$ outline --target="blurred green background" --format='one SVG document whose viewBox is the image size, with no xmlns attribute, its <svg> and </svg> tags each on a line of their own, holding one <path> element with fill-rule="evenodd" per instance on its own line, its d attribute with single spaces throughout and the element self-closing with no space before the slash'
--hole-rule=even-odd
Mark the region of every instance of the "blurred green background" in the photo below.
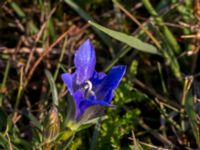
<svg viewBox="0 0 200 150">
<path fill-rule="evenodd" d="M 200 108 L 199 59 L 200 0 L 143 0 L 139 1 L 125 0 L 84 0 L 62 0 L 58 1 L 38 0 L 14 0 L 0 1 L 0 149 L 28 149 L 84 149 L 98 149 L 102 150 L 117 149 L 132 149 L 136 150 L 160 149 L 164 150 L 173 149 L 200 149 Z M 91 125 L 87 126 L 65 141 L 59 141 L 54 137 L 65 130 L 64 121 L 67 111 L 67 90 L 60 77 L 61 72 L 74 72 L 73 59 L 75 51 L 88 37 L 93 42 L 96 51 L 97 63 L 96 70 L 101 71 L 107 71 L 116 64 L 122 64 L 127 66 L 127 72 L 116 92 L 112 104 L 117 107 L 106 109 L 104 116 Z M 58 112 L 54 117 L 58 119 L 57 124 L 61 129 L 54 132 L 47 127 L 49 122 L 45 119 L 50 115 L 53 103 L 51 84 L 58 93 Z M 92 21 L 111 30 L 119 32 L 112 35 L 106 31 L 99 31 L 103 28 L 87 22 Z M 133 39 L 127 40 L 128 34 L 144 42 L 139 44 Z M 125 38 L 115 36 L 120 33 L 126 34 Z M 156 52 L 148 51 L 152 45 Z M 49 70 L 49 75 L 45 74 L 45 70 Z M 54 83 L 50 83 L 48 79 L 53 79 Z M 46 134 L 46 129 L 50 130 L 50 134 Z M 146 48 L 144 43 L 149 44 Z"/>
</svg>

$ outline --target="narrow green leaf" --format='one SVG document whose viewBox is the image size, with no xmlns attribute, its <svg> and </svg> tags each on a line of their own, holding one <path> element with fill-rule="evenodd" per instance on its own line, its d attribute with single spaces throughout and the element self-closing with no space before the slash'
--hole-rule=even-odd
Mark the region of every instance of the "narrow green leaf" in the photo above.
<svg viewBox="0 0 200 150">
<path fill-rule="evenodd" d="M 78 13 L 80 17 L 82 17 L 85 21 L 92 20 L 92 17 L 78 5 L 77 6 L 76 1 L 72 0 L 64 0 L 64 2 L 68 4 L 72 9 Z M 99 36 L 104 43 L 105 44 L 109 47 L 113 47 L 112 46 L 110 43 L 110 39 L 106 36 L 100 32 L 96 28 L 92 28 L 95 33 Z"/>
<path fill-rule="evenodd" d="M 53 102 L 57 107 L 58 105 L 58 96 L 57 91 L 54 80 L 51 74 L 48 70 L 45 70 L 45 73 L 48 79 L 51 89 L 52 96 L 53 100 Z"/>
<path fill-rule="evenodd" d="M 39 129 L 41 129 L 41 125 L 39 121 L 32 113 L 27 111 L 28 110 L 23 109 L 25 110 L 22 110 L 22 114 L 29 119 L 30 119 L 31 123 L 36 127 Z"/>
<path fill-rule="evenodd" d="M 11 2 L 10 6 L 11 4 L 11 6 L 17 14 L 19 16 L 22 18 L 26 17 L 25 13 L 23 11 L 19 6 L 17 3 L 13 2 Z"/>
<path fill-rule="evenodd" d="M 0 147 L 3 147 L 5 149 L 9 149 L 10 147 L 8 141 L 4 135 L 0 133 Z"/>
<path fill-rule="evenodd" d="M 96 149 L 97 141 L 99 135 L 101 124 L 101 120 L 102 122 L 101 118 L 99 118 L 95 126 L 93 133 L 92 140 L 90 146 L 90 150 L 95 150 Z"/>
<path fill-rule="evenodd" d="M 109 29 L 98 24 L 91 21 L 88 21 L 89 23 L 90 24 L 106 34 L 124 43 L 125 43 L 130 46 L 138 50 L 145 52 L 156 54 L 160 55 L 160 54 L 155 46 L 152 45 L 147 43 L 143 42 L 137 38 L 120 32 Z"/>
<path fill-rule="evenodd" d="M 193 100 L 192 91 L 190 90 L 186 101 L 185 103 L 185 107 L 187 115 L 188 115 L 190 124 L 192 131 L 193 134 L 195 138 L 196 142 L 196 143 L 200 148 L 200 129 L 197 123 L 196 117 L 196 113 L 194 107 Z"/>
<path fill-rule="evenodd" d="M 4 73 L 3 80 L 0 86 L 2 90 L 4 87 L 5 87 L 8 76 L 8 75 L 10 68 L 10 60 L 8 60 L 6 66 Z M 3 102 L 3 98 L 4 96 L 2 92 L 0 95 L 0 106 L 1 108 Z"/>
<path fill-rule="evenodd" d="M 65 127 L 68 126 L 69 122 L 72 120 L 73 120 L 74 117 L 76 112 L 74 111 L 76 110 L 74 101 L 72 97 L 68 95 L 67 102 L 67 107 L 66 116 L 64 121 L 64 125 Z"/>
<path fill-rule="evenodd" d="M 34 20 L 32 20 L 28 22 L 28 31 L 32 34 L 34 34 L 38 33 L 39 30 L 36 25 L 33 21 Z"/>
</svg>

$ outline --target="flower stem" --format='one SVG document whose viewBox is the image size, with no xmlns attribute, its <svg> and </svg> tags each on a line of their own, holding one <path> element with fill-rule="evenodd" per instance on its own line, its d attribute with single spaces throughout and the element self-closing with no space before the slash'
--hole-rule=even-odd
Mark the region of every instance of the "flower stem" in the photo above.
<svg viewBox="0 0 200 150">
<path fill-rule="evenodd" d="M 4 75 L 3 80 L 1 85 L 1 89 L 2 91 L 5 87 L 5 86 L 7 79 L 10 68 L 10 60 L 8 60 L 6 66 Z M 3 94 L 1 94 L 0 97 L 0 106 L 1 108 L 3 101 L 2 103 L 3 98 Z"/>
<path fill-rule="evenodd" d="M 178 54 L 178 52 L 179 54 L 181 50 L 179 45 L 176 40 L 176 39 L 172 33 L 169 29 L 164 23 L 163 19 L 160 17 L 159 16 L 156 11 L 153 7 L 149 1 L 150 0 L 144 0 L 142 1 L 144 5 L 148 11 L 152 16 L 154 18 L 157 25 L 161 27 L 160 28 L 161 32 L 165 35 L 166 39 L 171 47 L 174 51 L 174 52 Z"/>
</svg>

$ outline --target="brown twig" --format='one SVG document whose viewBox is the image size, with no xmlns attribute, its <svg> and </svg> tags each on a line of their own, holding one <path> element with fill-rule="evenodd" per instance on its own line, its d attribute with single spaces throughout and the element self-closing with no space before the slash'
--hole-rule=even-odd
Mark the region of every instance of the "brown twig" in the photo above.
<svg viewBox="0 0 200 150">
<path fill-rule="evenodd" d="M 31 48 L 31 52 L 28 59 L 27 64 L 25 68 L 25 75 L 27 73 L 30 66 L 30 63 L 32 59 L 34 53 L 36 49 L 36 44 L 39 40 L 42 35 L 43 32 L 49 20 L 53 14 L 56 10 L 57 7 L 54 7 L 51 11 L 47 18 L 46 22 L 44 22 L 42 26 L 36 36 L 35 42 L 33 43 L 35 43 L 32 49 Z"/>
<path fill-rule="evenodd" d="M 167 148 L 162 148 L 157 146 L 146 143 L 139 141 L 139 143 L 150 148 L 154 150 L 172 150 Z"/>
<path fill-rule="evenodd" d="M 174 144 L 165 137 L 162 135 L 154 131 L 153 132 L 153 128 L 152 130 L 147 124 L 145 124 L 143 120 L 139 120 L 139 122 L 140 126 L 150 133 L 151 134 L 158 140 L 164 144 L 165 145 L 169 146 L 170 147 L 174 147 Z"/>
<path fill-rule="evenodd" d="M 83 30 L 89 26 L 88 24 L 86 25 L 82 28 L 80 29 L 76 29 L 78 28 L 74 25 L 72 26 L 58 38 L 56 38 L 58 39 L 54 42 L 47 48 L 45 50 L 41 55 L 36 61 L 33 66 L 29 72 L 27 77 L 25 81 L 24 88 L 25 89 L 28 83 L 37 67 L 48 53 L 52 50 L 52 48 L 56 45 L 64 38 L 66 38 L 64 37 L 68 35 L 72 36 L 73 34 L 73 36 L 78 34 Z"/>
<path fill-rule="evenodd" d="M 144 90 L 150 95 L 156 98 L 163 103 L 168 103 L 176 108 L 178 108 L 178 109 L 182 107 L 178 104 L 172 101 L 170 101 L 165 98 L 154 90 L 155 89 L 150 88 L 140 81 L 136 79 L 134 81 L 134 84 L 138 85 L 138 86 Z"/>
<path fill-rule="evenodd" d="M 75 29 L 75 26 L 72 26 L 70 29 L 65 32 L 53 43 L 46 49 L 45 50 L 37 60 L 34 64 L 30 71 L 29 72 L 25 83 L 25 87 L 26 87 L 35 70 L 40 63 L 46 55 L 50 52 L 53 47 L 57 44 L 68 34 L 73 30 Z"/>
</svg>

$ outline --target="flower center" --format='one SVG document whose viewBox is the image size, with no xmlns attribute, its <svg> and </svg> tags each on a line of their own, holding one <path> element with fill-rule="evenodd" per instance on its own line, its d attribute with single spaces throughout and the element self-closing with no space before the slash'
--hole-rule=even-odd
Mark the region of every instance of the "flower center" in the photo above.
<svg viewBox="0 0 200 150">
<path fill-rule="evenodd" d="M 92 89 L 92 85 L 91 81 L 87 80 L 86 80 L 83 88 L 86 90 L 91 91 Z"/>
<path fill-rule="evenodd" d="M 84 96 L 86 99 L 90 96 L 93 95 L 91 96 L 95 96 L 95 94 L 93 90 L 92 89 L 92 85 L 91 81 L 87 80 L 84 82 L 83 88 L 84 90 Z"/>
</svg>

